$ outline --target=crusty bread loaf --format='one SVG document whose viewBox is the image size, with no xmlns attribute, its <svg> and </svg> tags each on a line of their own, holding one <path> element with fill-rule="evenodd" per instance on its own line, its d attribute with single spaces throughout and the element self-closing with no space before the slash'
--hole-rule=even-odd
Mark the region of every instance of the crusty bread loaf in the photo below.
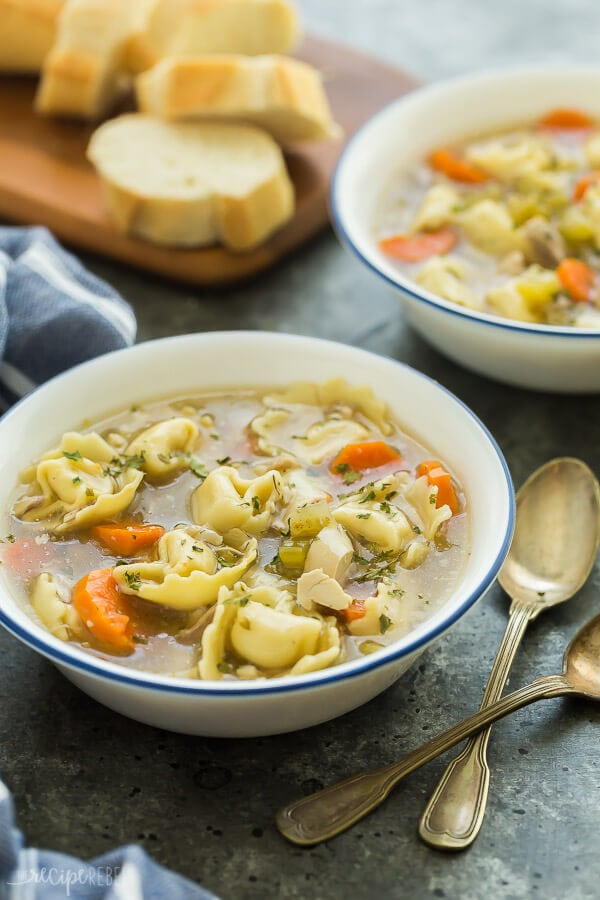
<svg viewBox="0 0 600 900">
<path fill-rule="evenodd" d="M 128 45 L 128 62 L 132 71 L 138 73 L 149 68 L 166 56 L 199 56 L 215 53 L 236 53 L 252 55 L 288 52 L 298 40 L 299 34 L 298 18 L 294 9 L 287 0 L 153 0 L 147 13 L 145 27 L 134 36 Z"/>
<path fill-rule="evenodd" d="M 96 119 L 105 114 L 117 100 L 123 86 L 123 53 L 132 30 L 132 9 L 130 0 L 68 0 L 59 17 L 56 40 L 43 66 L 43 74 L 36 100 L 36 110 L 41 113 Z"/>
<path fill-rule="evenodd" d="M 293 190 L 280 149 L 269 135 L 253 126 L 228 123 L 169 123 L 146 115 L 128 114 L 103 124 L 93 135 L 87 153 L 104 182 L 114 222 L 121 231 L 159 244 L 178 246 L 200 246 L 221 242 L 236 250 L 249 249 L 263 241 L 292 215 L 294 206 Z"/>
<path fill-rule="evenodd" d="M 0 0 L 0 71 L 27 73 L 38 73 L 55 39 L 57 19 L 65 0 Z"/>
<path fill-rule="evenodd" d="M 308 65 L 287 57 L 272 55 L 266 56 L 215 55 L 204 57 L 173 57 L 165 59 L 137 78 L 136 87 L 140 111 L 169 119 L 234 119 L 248 121 L 265 129 L 283 146 L 296 141 L 330 138 L 340 135 L 340 130 L 334 123 L 318 70 Z"/>
</svg>

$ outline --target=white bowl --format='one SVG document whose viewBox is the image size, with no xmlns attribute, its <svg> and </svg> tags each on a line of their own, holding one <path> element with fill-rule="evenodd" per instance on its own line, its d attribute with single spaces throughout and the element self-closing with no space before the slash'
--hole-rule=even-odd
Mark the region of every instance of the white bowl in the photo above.
<svg viewBox="0 0 600 900">
<path fill-rule="evenodd" d="M 331 186 L 331 207 L 334 225 L 342 242 L 370 269 L 400 292 L 409 322 L 427 341 L 458 363 L 495 379 L 522 387 L 568 393 L 600 391 L 600 330 L 540 325 L 518 322 L 466 309 L 439 298 L 400 273 L 395 265 L 379 250 L 373 229 L 375 206 L 380 203 L 384 189 L 397 177 L 427 156 L 433 148 L 458 142 L 471 136 L 533 121 L 554 107 L 577 106 L 600 120 L 600 67 L 560 65 L 473 74 L 423 88 L 390 104 L 368 121 L 349 142 L 340 159 Z"/>
<path fill-rule="evenodd" d="M 53 662 L 76 685 L 103 704 L 134 719 L 173 731 L 214 736 L 255 736 L 290 731 L 328 720 L 360 705 L 392 684 L 434 640 L 446 631 L 492 584 L 507 553 L 513 531 L 514 501 L 512 484 L 502 453 L 483 425 L 461 402 L 432 380 L 401 364 L 352 347 L 311 338 L 256 332 L 223 332 L 177 337 L 143 344 L 99 358 L 59 376 L 29 396 L 0 420 L 0 510 L 6 509 L 20 470 L 59 440 L 61 434 L 87 418 L 93 422 L 130 405 L 163 396 L 188 394 L 226 387 L 279 387 L 298 379 L 320 381 L 342 374 L 352 383 L 369 385 L 390 407 L 396 419 L 419 440 L 452 467 L 463 486 L 469 510 L 472 548 L 461 582 L 441 611 L 399 641 L 372 655 L 308 675 L 253 682 L 199 682 L 146 673 L 95 658 L 73 644 L 61 642 L 31 620 L 12 594 L 10 584 L 0 566 L 0 622 L 18 638 Z"/>
</svg>

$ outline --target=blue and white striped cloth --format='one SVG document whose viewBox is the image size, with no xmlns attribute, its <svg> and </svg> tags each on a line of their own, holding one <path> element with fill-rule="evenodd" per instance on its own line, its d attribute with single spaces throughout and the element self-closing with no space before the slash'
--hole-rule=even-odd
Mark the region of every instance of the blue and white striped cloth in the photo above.
<svg viewBox="0 0 600 900">
<path fill-rule="evenodd" d="M 104 353 L 131 345 L 136 337 L 136 320 L 131 307 L 109 286 L 84 269 L 80 262 L 59 245 L 47 230 L 40 228 L 18 228 L 0 227 L 0 415 L 16 400 L 49 378 L 81 362 Z"/>
<path fill-rule="evenodd" d="M 136 335 L 136 321 L 131 307 L 109 286 L 85 270 L 78 260 L 63 250 L 45 228 L 0 228 L 0 414 L 19 398 L 47 379 L 81 362 L 106 352 L 132 345 Z M 23 836 L 16 828 L 12 796 L 4 783 L 0 780 L 0 897 L 12 900 L 61 900 L 68 897 L 86 900 L 217 900 L 209 892 L 158 865 L 138 845 L 127 845 L 87 863 L 58 852 L 23 847 Z"/>
</svg>

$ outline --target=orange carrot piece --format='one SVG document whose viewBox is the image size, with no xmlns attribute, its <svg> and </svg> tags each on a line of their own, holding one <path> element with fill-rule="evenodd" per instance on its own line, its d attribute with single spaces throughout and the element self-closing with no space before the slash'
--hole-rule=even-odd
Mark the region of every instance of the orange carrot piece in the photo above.
<svg viewBox="0 0 600 900">
<path fill-rule="evenodd" d="M 558 277 L 572 299 L 579 301 L 589 301 L 593 299 L 596 294 L 596 273 L 591 267 L 579 260 L 574 258 L 565 258 L 559 265 L 556 271 Z"/>
<path fill-rule="evenodd" d="M 105 524 L 94 526 L 91 530 L 92 537 L 106 548 L 119 555 L 132 556 L 153 545 L 166 532 L 162 526 L 120 522 L 113 524 Z"/>
<path fill-rule="evenodd" d="M 434 169 L 452 180 L 464 183 L 475 184 L 485 183 L 490 180 L 490 176 L 485 172 L 476 166 L 462 159 L 446 148 L 441 148 L 431 153 L 428 159 L 429 165 Z"/>
<path fill-rule="evenodd" d="M 539 123 L 541 127 L 556 129 L 582 129 L 592 127 L 594 124 L 593 120 L 586 114 L 575 108 L 565 108 L 556 108 L 548 113 Z"/>
<path fill-rule="evenodd" d="M 418 262 L 433 256 L 446 254 L 454 247 L 458 240 L 457 234 L 448 229 L 443 229 L 433 232 L 424 232 L 413 235 L 397 235 L 380 241 L 379 245 L 382 251 L 386 254 L 406 262 Z"/>
<path fill-rule="evenodd" d="M 380 440 L 368 442 L 349 444 L 342 448 L 330 466 L 330 471 L 335 474 L 343 474 L 349 471 L 361 472 L 367 469 L 378 468 L 388 463 L 401 458 L 397 451 L 385 442 Z"/>
<path fill-rule="evenodd" d="M 438 487 L 436 503 L 436 509 L 447 504 L 450 508 L 454 516 L 459 512 L 459 505 L 457 496 L 452 481 L 450 474 L 443 468 L 438 460 L 429 460 L 421 463 L 417 468 L 417 476 L 426 475 L 430 485 Z"/>
<path fill-rule="evenodd" d="M 350 606 L 342 610 L 342 614 L 347 624 L 348 623 L 363 618 L 366 614 L 366 606 L 364 601 L 360 600 L 354 600 Z"/>
<path fill-rule="evenodd" d="M 578 202 L 582 200 L 588 188 L 600 180 L 600 171 L 594 171 L 585 175 L 584 175 L 576 182 L 573 193 L 573 202 Z"/>
<path fill-rule="evenodd" d="M 119 591 L 112 574 L 112 568 L 91 571 L 76 584 L 73 594 L 73 605 L 80 615 L 84 624 L 94 637 L 104 644 L 120 653 L 132 652 L 134 648 L 133 638 L 134 628 L 130 615 L 125 612 L 128 603 Z"/>
</svg>

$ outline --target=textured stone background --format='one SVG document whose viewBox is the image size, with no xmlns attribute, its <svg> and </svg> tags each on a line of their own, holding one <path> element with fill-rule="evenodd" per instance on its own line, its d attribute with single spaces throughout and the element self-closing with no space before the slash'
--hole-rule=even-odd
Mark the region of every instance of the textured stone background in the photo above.
<svg viewBox="0 0 600 900">
<path fill-rule="evenodd" d="M 161 862 L 208 886 L 225 900 L 423 898 L 585 898 L 598 896 L 600 811 L 597 757 L 600 709 L 586 702 L 551 701 L 523 711 L 496 727 L 491 747 L 492 783 L 487 818 L 478 842 L 465 854 L 447 857 L 422 846 L 415 833 L 417 817 L 446 760 L 438 760 L 409 778 L 378 811 L 343 837 L 312 850 L 293 849 L 281 839 L 271 823 L 274 811 L 287 800 L 364 767 L 389 762 L 476 708 L 506 620 L 507 599 L 497 587 L 395 686 L 363 708 L 343 718 L 302 733 L 260 740 L 231 741 L 190 738 L 157 731 L 117 716 L 82 695 L 45 662 L 4 633 L 0 634 L 0 771 L 15 794 L 20 824 L 29 842 L 91 857 L 121 842 L 139 841 Z M 270 329 L 336 338 L 409 362 L 456 392 L 490 427 L 503 449 L 517 485 L 540 463 L 558 454 L 577 454 L 600 472 L 600 430 L 596 398 L 555 398 L 495 385 L 446 361 L 407 329 L 395 298 L 339 248 L 332 234 L 325 234 L 252 286 L 220 295 L 173 287 L 94 258 L 85 259 L 92 269 L 113 282 L 136 306 L 142 340 L 169 334 L 234 327 Z M 483 66 L 549 59 L 597 60 L 600 6 L 592 0 L 506 0 L 499 4 L 477 0 L 301 0 L 309 29 L 340 39 L 410 69 L 428 80 Z M 563 648 L 578 626 L 599 608 L 598 572 L 576 599 L 533 624 L 513 669 L 512 686 L 559 668 Z"/>
</svg>

